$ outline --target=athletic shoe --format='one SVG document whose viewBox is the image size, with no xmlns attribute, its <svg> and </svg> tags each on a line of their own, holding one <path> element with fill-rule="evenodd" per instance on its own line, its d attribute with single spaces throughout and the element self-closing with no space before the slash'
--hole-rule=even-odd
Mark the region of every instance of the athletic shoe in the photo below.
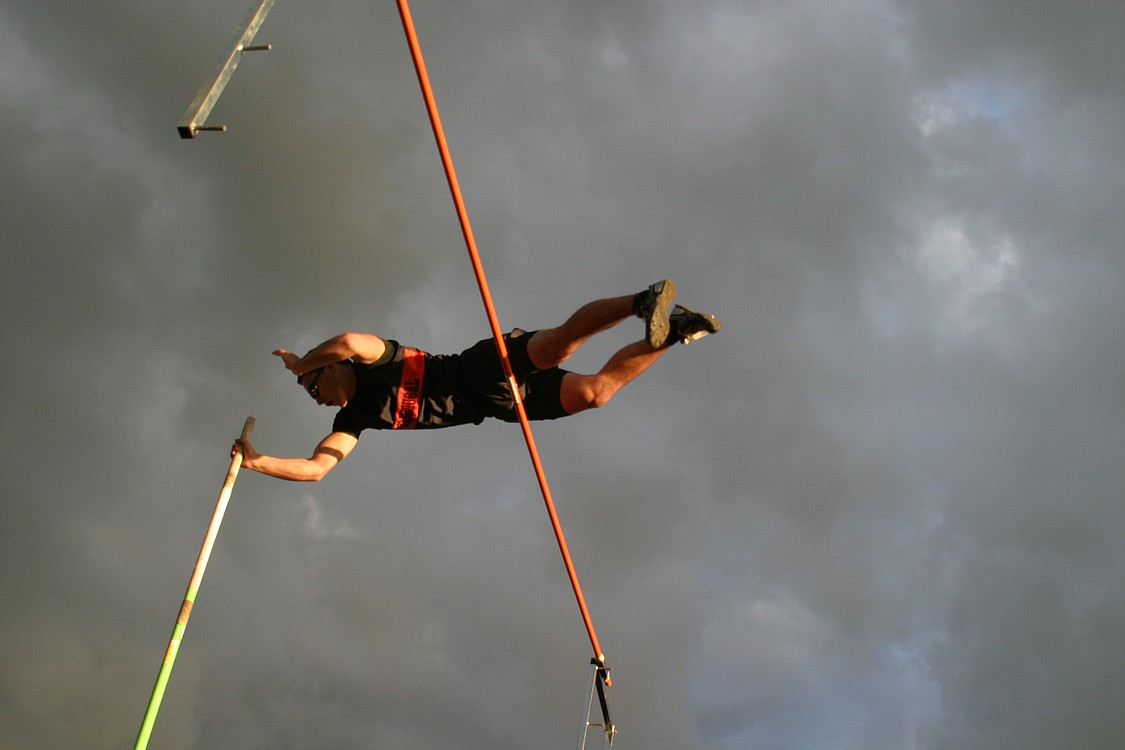
<svg viewBox="0 0 1125 750">
<path fill-rule="evenodd" d="M 669 334 L 669 309 L 676 292 L 675 284 L 670 278 L 653 284 L 647 289 L 634 296 L 634 313 L 645 321 L 646 331 L 646 337 L 650 346 L 654 349 L 658 349 L 663 346 Z"/>
<path fill-rule="evenodd" d="M 693 311 L 677 304 L 670 316 L 670 338 L 678 339 L 684 345 L 719 331 L 721 327 L 720 322 L 713 315 Z"/>
</svg>

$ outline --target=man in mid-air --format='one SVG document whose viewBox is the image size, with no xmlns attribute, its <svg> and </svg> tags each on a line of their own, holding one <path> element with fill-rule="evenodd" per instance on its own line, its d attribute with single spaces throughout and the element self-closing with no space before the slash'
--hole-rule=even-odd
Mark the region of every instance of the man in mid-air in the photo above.
<svg viewBox="0 0 1125 750">
<path fill-rule="evenodd" d="M 319 405 L 338 407 L 331 433 L 319 443 L 310 458 L 280 458 L 256 452 L 249 440 L 237 439 L 231 455 L 241 447 L 243 467 L 275 477 L 293 481 L 318 481 L 351 453 L 364 429 L 429 429 L 479 423 L 489 417 L 511 422 L 518 421 L 518 413 L 493 339 L 483 340 L 458 355 L 434 355 L 370 334 L 345 332 L 318 345 L 302 357 L 281 348 L 273 352 Z M 621 388 L 645 371 L 675 343 L 689 343 L 721 329 L 716 317 L 672 304 L 676 285 L 666 279 L 637 294 L 596 300 L 581 307 L 563 325 L 529 333 L 518 328 L 504 336 L 509 359 L 529 420 L 555 419 L 605 405 Z M 646 337 L 621 349 L 594 375 L 582 375 L 558 367 L 592 336 L 634 316 L 645 321 Z"/>
</svg>

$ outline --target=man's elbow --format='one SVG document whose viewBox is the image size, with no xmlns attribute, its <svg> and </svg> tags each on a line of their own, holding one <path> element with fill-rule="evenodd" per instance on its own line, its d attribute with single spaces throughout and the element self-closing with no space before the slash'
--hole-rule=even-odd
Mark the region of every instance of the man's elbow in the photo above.
<svg viewBox="0 0 1125 750">
<path fill-rule="evenodd" d="M 331 469 L 322 467 L 314 464 L 300 477 L 300 480 L 306 482 L 319 482 L 328 474 Z"/>
<path fill-rule="evenodd" d="M 336 345 L 336 354 L 339 359 L 348 359 L 361 354 L 364 348 L 366 335 L 354 332 L 345 332 L 338 335 L 334 338 Z"/>
<path fill-rule="evenodd" d="M 338 463 L 338 461 L 322 454 L 309 461 L 309 465 L 306 472 L 305 481 L 314 482 L 318 482 L 328 475 Z"/>
</svg>

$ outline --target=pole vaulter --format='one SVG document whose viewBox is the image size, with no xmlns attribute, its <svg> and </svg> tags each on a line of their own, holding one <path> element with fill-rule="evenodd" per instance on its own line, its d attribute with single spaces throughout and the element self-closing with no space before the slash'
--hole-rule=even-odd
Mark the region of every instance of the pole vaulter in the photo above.
<svg viewBox="0 0 1125 750">
<path fill-rule="evenodd" d="M 135 750 L 144 750 L 147 746 L 179 648 L 221 524 L 238 473 L 242 463 L 242 454 L 239 450 L 232 456 L 226 478 L 222 487 L 179 613 L 135 744 Z M 256 420 L 251 416 L 246 419 L 242 433 L 242 439 L 249 439 Z"/>
<path fill-rule="evenodd" d="M 606 673 L 605 685 L 612 685 L 608 672 L 608 668 L 591 619 L 555 507 L 512 367 L 489 289 L 436 104 L 407 0 L 396 0 L 433 130 L 475 275 L 504 371 L 518 412 L 519 420 L 564 563 L 598 664 Z"/>
</svg>

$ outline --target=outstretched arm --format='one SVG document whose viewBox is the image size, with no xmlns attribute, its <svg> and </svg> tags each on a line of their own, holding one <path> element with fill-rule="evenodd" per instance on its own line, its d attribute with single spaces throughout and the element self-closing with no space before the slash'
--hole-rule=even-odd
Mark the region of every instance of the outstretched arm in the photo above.
<svg viewBox="0 0 1125 750">
<path fill-rule="evenodd" d="M 290 481 L 319 481 L 352 451 L 358 441 L 355 436 L 344 432 L 333 432 L 322 440 L 309 458 L 281 458 L 257 453 L 248 439 L 237 439 L 232 450 L 232 456 L 241 447 L 243 455 L 242 466 L 249 469 L 274 477 Z"/>
<path fill-rule="evenodd" d="M 349 359 L 365 364 L 369 364 L 378 360 L 386 350 L 386 344 L 383 339 L 371 334 L 348 332 L 337 335 L 313 348 L 302 357 L 283 349 L 277 349 L 272 353 L 281 358 L 288 369 L 298 376 L 333 362 Z"/>
</svg>

